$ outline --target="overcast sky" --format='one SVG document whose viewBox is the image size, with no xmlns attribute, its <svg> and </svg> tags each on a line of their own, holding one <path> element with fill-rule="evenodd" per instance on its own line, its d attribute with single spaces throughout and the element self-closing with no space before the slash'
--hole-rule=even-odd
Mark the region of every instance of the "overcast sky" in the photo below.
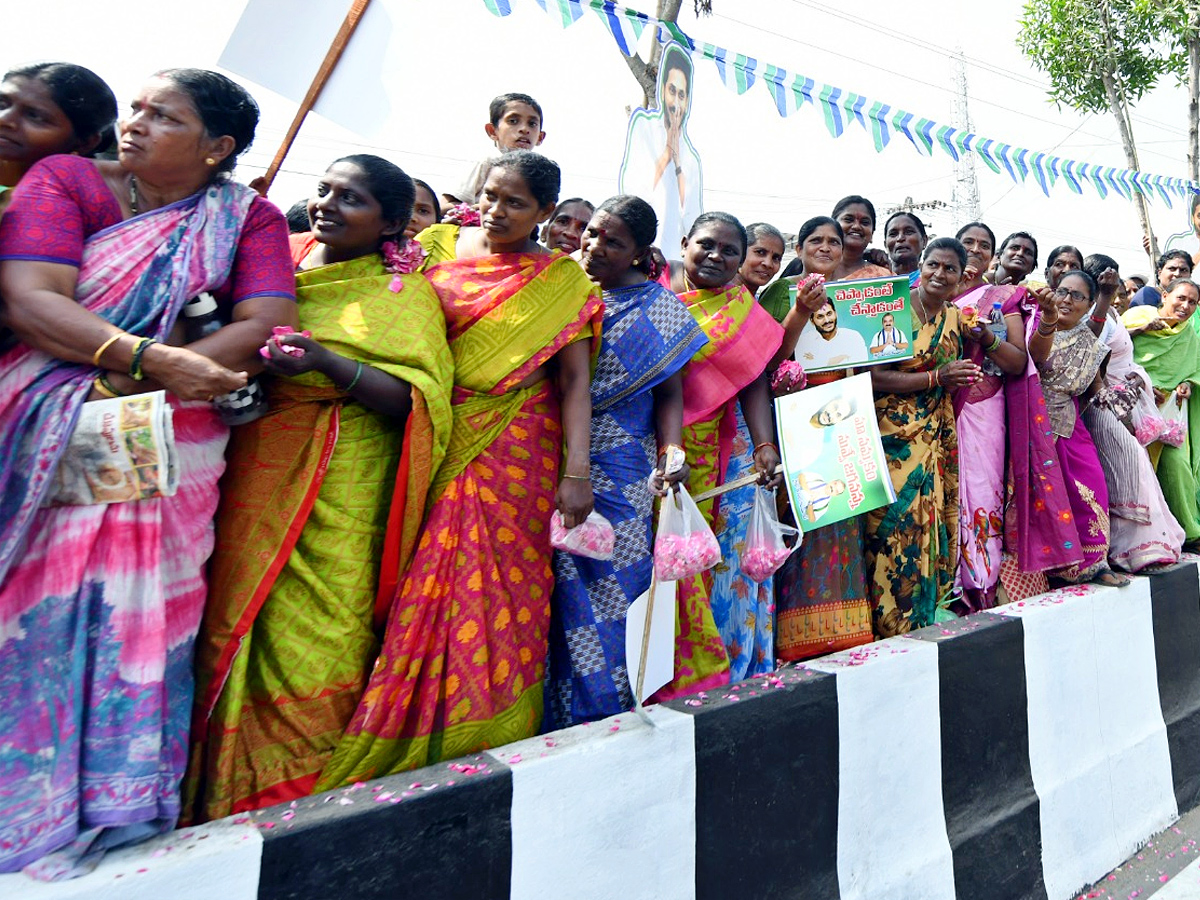
<svg viewBox="0 0 1200 900">
<path fill-rule="evenodd" d="M 270 196 L 283 207 L 305 195 L 328 161 L 349 152 L 377 152 L 441 189 L 454 185 L 491 147 L 482 132 L 489 98 L 507 89 L 530 92 L 545 106 L 547 138 L 542 150 L 564 168 L 564 196 L 578 194 L 598 202 L 615 192 L 628 108 L 638 106 L 642 95 L 612 40 L 591 13 L 565 31 L 532 0 L 511 0 L 515 13 L 504 19 L 489 14 L 481 0 L 375 0 L 374 27 L 350 48 L 376 72 L 341 81 L 332 99 L 365 106 L 358 118 L 376 119 L 356 132 L 316 115 L 310 116 Z M 959 4 L 858 1 L 851 12 L 814 0 L 715 0 L 716 15 L 698 21 L 685 0 L 681 26 L 695 37 L 950 125 L 954 92 L 953 55 L 961 47 L 966 60 L 972 122 L 975 132 L 1033 150 L 1121 168 L 1126 166 L 1115 124 L 1109 115 L 1081 116 L 1048 103 L 1044 81 L 1014 45 L 1022 3 Z M 698 61 L 689 133 L 703 160 L 706 209 L 726 209 L 746 221 L 765 219 L 790 232 L 849 192 L 870 196 L 880 211 L 906 200 L 951 202 L 954 163 L 940 151 L 921 156 L 901 137 L 877 154 L 868 133 L 855 123 L 835 140 L 812 105 L 782 119 L 760 81 L 741 97 L 722 85 L 712 62 Z M 242 14 L 246 0 L 206 0 L 205 4 L 125 0 L 118 7 L 75 0 L 40 0 L 8 11 L 7 67 L 41 59 L 62 59 L 90 66 L 111 83 L 123 106 L 148 73 L 167 66 L 215 66 Z M 980 164 L 976 167 L 983 217 L 1000 236 L 1021 227 L 1035 233 L 1043 252 L 1063 241 L 1116 256 L 1125 272 L 1148 270 L 1133 205 L 1117 196 L 1101 201 L 1089 187 L 1079 197 L 1060 184 L 1045 198 L 1032 179 L 1018 185 Z M 1133 117 L 1145 171 L 1168 176 L 1185 176 L 1186 90 L 1169 82 L 1139 104 Z M 279 17 L 260 37 L 260 61 L 303 78 L 318 60 L 297 51 L 310 4 L 341 9 L 340 0 L 287 0 L 295 15 Z M 247 82 L 264 110 L 258 137 L 238 172 L 246 181 L 266 167 L 290 121 L 296 104 L 265 87 Z M 1187 227 L 1183 203 L 1169 211 L 1159 199 L 1151 209 L 1160 240 Z M 922 213 L 938 233 L 953 233 L 957 224 L 946 209 Z M 630 0 L 627 5 L 653 14 L 654 0 Z"/>
</svg>

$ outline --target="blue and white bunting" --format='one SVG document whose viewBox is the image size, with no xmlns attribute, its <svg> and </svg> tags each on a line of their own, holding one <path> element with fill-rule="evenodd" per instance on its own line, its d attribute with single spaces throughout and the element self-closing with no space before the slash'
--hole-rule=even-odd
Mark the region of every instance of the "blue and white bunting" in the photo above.
<svg viewBox="0 0 1200 900">
<path fill-rule="evenodd" d="M 623 6 L 613 0 L 533 0 L 565 29 L 580 19 L 591 8 L 625 56 L 635 56 L 640 38 L 648 27 L 655 27 L 659 43 L 674 42 L 714 62 L 723 84 L 741 95 L 761 81 L 768 91 L 780 116 L 789 117 L 807 103 L 820 109 L 827 129 L 834 138 L 845 133 L 847 121 L 855 121 L 869 132 L 877 153 L 889 145 L 894 133 L 901 133 L 921 155 L 931 155 L 935 145 L 957 162 L 962 154 L 971 152 L 995 173 L 1005 172 L 1015 182 L 1024 182 L 1029 174 L 1047 197 L 1061 176 L 1073 193 L 1081 194 L 1083 184 L 1088 184 L 1103 199 L 1111 192 L 1128 200 L 1136 193 L 1150 199 L 1157 194 L 1170 208 L 1173 196 L 1186 199 L 1200 193 L 1200 183 L 1178 177 L 1164 176 L 1063 158 L 962 131 L 833 85 L 822 83 L 737 51 L 694 41 L 678 25 Z M 510 16 L 514 0 L 483 0 L 485 7 L 497 18 Z"/>
</svg>

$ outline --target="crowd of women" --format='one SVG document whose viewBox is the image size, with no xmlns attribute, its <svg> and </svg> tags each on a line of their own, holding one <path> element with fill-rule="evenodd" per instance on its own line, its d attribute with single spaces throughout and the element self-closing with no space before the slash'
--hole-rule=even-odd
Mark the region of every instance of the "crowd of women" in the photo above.
<svg viewBox="0 0 1200 900">
<path fill-rule="evenodd" d="M 0 869 L 54 880 L 90 870 L 106 850 L 174 827 L 277 803 L 628 710 L 634 703 L 625 656 L 625 612 L 650 587 L 656 499 L 685 484 L 694 496 L 751 472 L 769 490 L 781 482 L 771 397 L 846 377 L 849 370 L 798 378 L 790 365 L 801 332 L 828 302 L 819 281 L 907 274 L 912 284 L 912 359 L 869 368 L 895 503 L 811 532 L 772 581 L 752 582 L 737 563 L 758 484 L 699 503 L 723 547 L 719 566 L 678 582 L 674 677 L 653 699 L 675 698 L 1072 582 L 1127 583 L 1125 574 L 1171 564 L 1200 540 L 1200 411 L 1190 411 L 1200 366 L 1191 260 L 1163 259 L 1157 304 L 1133 307 L 1114 260 L 1066 246 L 1051 250 L 1039 284 L 1037 241 L 1022 231 L 1001 241 L 979 221 L 931 241 L 915 214 L 898 212 L 882 225 L 884 251 L 872 250 L 877 214 L 868 199 L 852 195 L 800 227 L 794 266 L 777 279 L 786 244 L 778 228 L 713 211 L 699 216 L 672 261 L 656 248 L 657 217 L 637 196 L 559 202 L 559 167 L 533 150 L 513 150 L 483 165 L 477 227 L 460 208 L 445 222 L 434 190 L 377 155 L 343 156 L 318 179 L 292 230 L 277 207 L 230 177 L 258 122 L 255 101 L 227 77 L 193 68 L 160 71 L 141 88 L 119 124 L 114 94 L 86 68 L 47 63 L 8 72 L 0 92 L 0 299 Z M 135 501 L 69 505 L 50 492 L 86 405 L 159 391 L 172 408 L 179 486 Z M 613 557 L 600 561 L 550 548 L 551 516 L 573 529 L 596 510 L 614 526 Z M 253 387 L 266 392 L 265 414 L 230 429 L 218 401 Z M 210 294 L 216 325 L 196 334 L 184 304 Z"/>
</svg>

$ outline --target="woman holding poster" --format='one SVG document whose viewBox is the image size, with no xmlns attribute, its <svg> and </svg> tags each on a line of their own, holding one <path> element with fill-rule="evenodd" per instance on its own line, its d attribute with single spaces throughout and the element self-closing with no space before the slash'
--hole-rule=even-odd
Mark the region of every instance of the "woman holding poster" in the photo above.
<svg viewBox="0 0 1200 900">
<path fill-rule="evenodd" d="M 811 501 L 805 509 L 793 511 L 805 533 L 802 548 L 791 556 L 777 575 L 776 622 L 776 656 L 783 661 L 797 661 L 870 642 L 873 638 L 863 565 L 864 548 L 861 518 L 852 518 L 808 531 L 819 523 L 820 514 L 837 489 L 830 484 L 810 482 L 806 486 Z M 796 239 L 805 273 L 832 278 L 843 262 L 843 231 L 837 221 L 821 216 L 804 222 Z M 827 306 L 823 284 L 811 282 L 799 286 L 796 303 L 784 320 L 786 334 L 783 349 L 790 355 L 810 317 Z M 830 426 L 856 412 L 852 406 L 830 403 L 801 427 L 810 431 L 812 445 L 824 451 Z M 848 369 L 809 374 L 808 385 L 814 386 L 844 379 Z M 784 387 L 779 393 L 791 393 Z"/>
<path fill-rule="evenodd" d="M 953 391 L 979 383 L 983 371 L 974 361 L 960 359 L 963 343 L 959 310 L 953 303 L 967 260 L 966 250 L 957 239 L 939 238 L 927 244 L 921 265 L 919 286 L 913 300 L 913 312 L 920 327 L 913 339 L 914 358 L 892 365 L 883 365 L 871 369 L 880 433 L 898 500 L 867 515 L 866 564 L 876 635 L 884 638 L 932 624 L 939 609 L 946 608 L 953 590 L 958 560 L 957 532 L 959 491 L 958 444 L 952 400 Z"/>
</svg>

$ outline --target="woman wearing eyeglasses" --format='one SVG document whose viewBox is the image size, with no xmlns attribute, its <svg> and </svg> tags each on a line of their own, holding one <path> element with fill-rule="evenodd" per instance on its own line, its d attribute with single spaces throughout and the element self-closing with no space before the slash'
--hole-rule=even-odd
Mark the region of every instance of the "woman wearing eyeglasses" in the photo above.
<svg viewBox="0 0 1200 900">
<path fill-rule="evenodd" d="M 1050 573 L 1062 581 L 1074 583 L 1092 581 L 1099 584 L 1120 587 L 1129 583 L 1128 577 L 1114 572 L 1108 567 L 1110 533 L 1109 493 L 1095 444 L 1079 413 L 1092 395 L 1103 388 L 1102 368 L 1109 351 L 1092 333 L 1085 318 L 1098 291 L 1094 279 L 1081 269 L 1064 273 L 1055 289 L 1038 291 L 1041 318 L 1029 343 L 1029 351 L 1041 374 L 1047 413 L 1066 487 L 1068 503 L 1058 507 L 1060 520 L 1073 522 L 1082 559 Z"/>
</svg>

